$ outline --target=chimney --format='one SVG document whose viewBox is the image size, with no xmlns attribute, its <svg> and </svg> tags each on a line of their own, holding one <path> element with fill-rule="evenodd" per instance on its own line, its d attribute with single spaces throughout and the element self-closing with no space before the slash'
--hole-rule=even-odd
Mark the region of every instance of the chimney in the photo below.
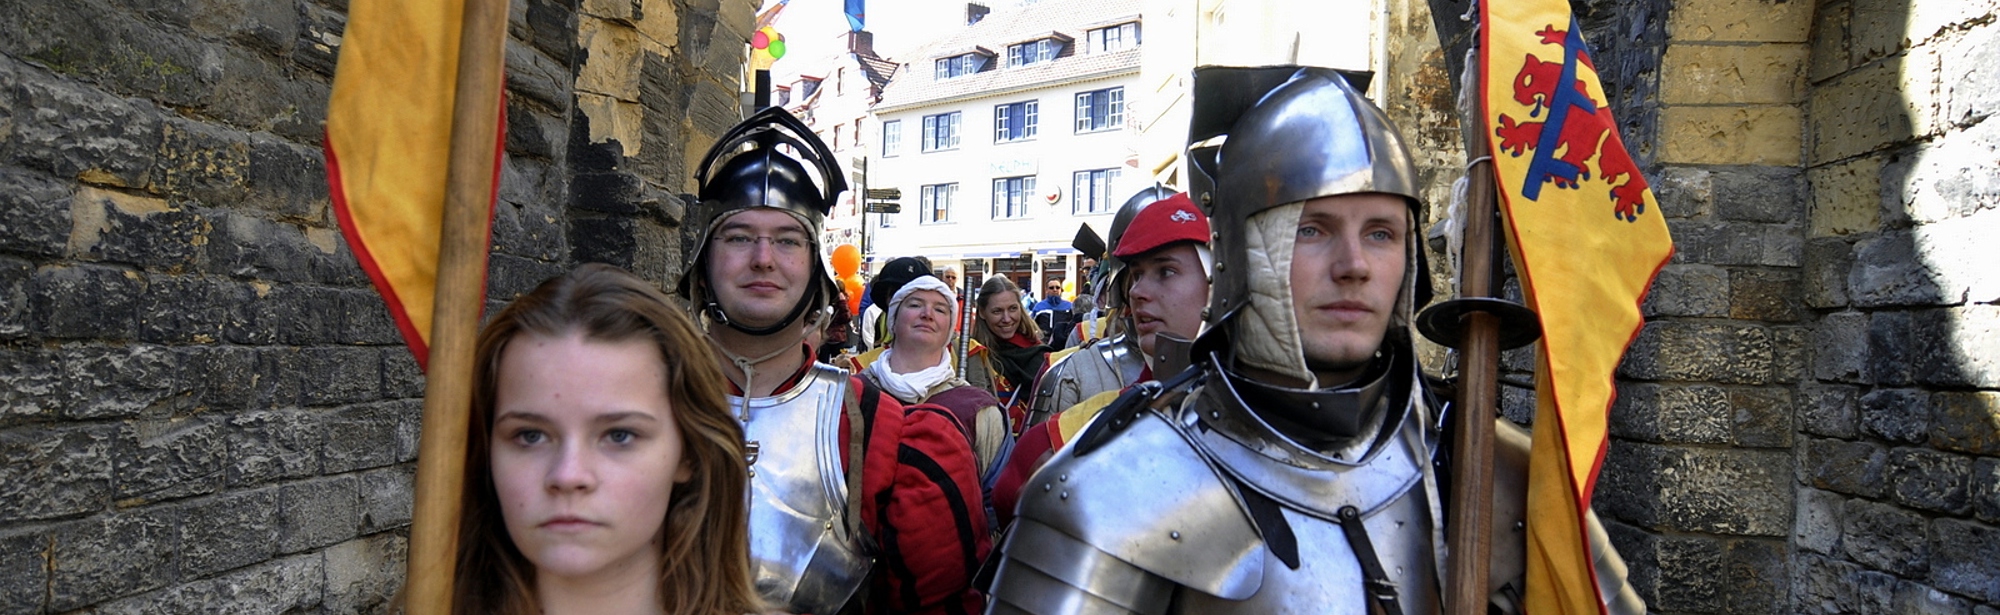
<svg viewBox="0 0 2000 615">
<path fill-rule="evenodd" d="M 873 32 L 862 30 L 849 32 L 847 38 L 847 51 L 859 55 L 872 56 L 876 55 L 873 46 Z"/>
<path fill-rule="evenodd" d="M 971 25 L 976 24 L 989 14 L 991 10 L 987 5 L 979 3 L 968 3 L 966 6 L 966 24 Z"/>
</svg>

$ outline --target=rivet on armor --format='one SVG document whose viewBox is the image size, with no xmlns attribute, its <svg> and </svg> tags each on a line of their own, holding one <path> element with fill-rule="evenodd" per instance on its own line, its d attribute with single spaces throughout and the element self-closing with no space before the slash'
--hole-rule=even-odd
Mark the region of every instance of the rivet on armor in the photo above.
<svg viewBox="0 0 2000 615">
<path fill-rule="evenodd" d="M 1067 474 L 1061 474 L 1063 475 L 1059 475 L 1059 481 L 1063 482 L 1067 482 Z"/>
<path fill-rule="evenodd" d="M 1069 494 L 1066 490 L 1059 493 L 1059 498 L 1065 500 L 1069 498 Z"/>
<path fill-rule="evenodd" d="M 1219 420 L 1219 411 L 1211 411 L 1210 415 L 1211 419 Z"/>
<path fill-rule="evenodd" d="M 1052 483 L 1045 483 L 1044 486 L 1044 491 L 1047 492 L 1051 490 L 1052 488 Z"/>
<path fill-rule="evenodd" d="M 1319 402 L 1312 402 L 1311 405 L 1312 409 L 1318 410 L 1322 407 Z"/>
<path fill-rule="evenodd" d="M 1201 194 L 1202 204 L 1209 204 L 1212 199 L 1211 193 L 1205 192 Z"/>
<path fill-rule="evenodd" d="M 1170 531 L 1170 538 L 1177 541 L 1181 539 L 1181 534 L 1177 531 Z"/>
<path fill-rule="evenodd" d="M 1514 524 L 1514 531 L 1522 531 L 1525 527 L 1524 521 L 1516 521 Z"/>
<path fill-rule="evenodd" d="M 829 531 L 833 529 L 833 522 L 829 521 L 825 523 L 825 529 Z"/>
</svg>

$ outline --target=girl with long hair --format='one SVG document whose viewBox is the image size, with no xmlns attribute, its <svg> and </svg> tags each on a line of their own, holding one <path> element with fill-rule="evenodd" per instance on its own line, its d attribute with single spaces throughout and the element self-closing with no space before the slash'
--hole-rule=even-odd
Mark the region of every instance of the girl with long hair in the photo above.
<svg viewBox="0 0 2000 615">
<path fill-rule="evenodd" d="M 741 428 L 728 412 L 723 377 L 690 319 L 649 282 L 614 267 L 592 264 L 548 281 L 506 307 L 485 326 L 477 339 L 475 388 L 469 429 L 454 604 L 458 614 L 667 613 L 678 615 L 737 615 L 765 610 L 751 583 L 747 532 L 747 466 Z"/>
<path fill-rule="evenodd" d="M 1004 403 L 1009 417 L 1010 431 L 1018 435 L 1032 405 L 1036 381 L 1046 369 L 1051 348 L 1044 343 L 1042 333 L 1033 319 L 1029 317 L 1023 305 L 1020 288 L 1004 276 L 993 276 L 986 279 L 977 298 L 973 337 L 978 345 L 968 352 L 966 378 L 970 384 L 987 390 Z"/>
</svg>

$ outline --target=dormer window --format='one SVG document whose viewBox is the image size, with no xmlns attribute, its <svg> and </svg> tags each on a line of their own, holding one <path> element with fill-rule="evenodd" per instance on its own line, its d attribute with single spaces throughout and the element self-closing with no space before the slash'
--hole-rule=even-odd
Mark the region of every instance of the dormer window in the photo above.
<svg viewBox="0 0 2000 615">
<path fill-rule="evenodd" d="M 799 99 L 802 101 L 812 96 L 817 90 L 822 80 L 812 78 L 801 78 L 798 89 L 800 90 Z"/>
<path fill-rule="evenodd" d="M 935 79 L 948 79 L 973 74 L 985 69 L 988 57 L 979 53 L 965 53 L 936 60 L 935 69 Z"/>
<path fill-rule="evenodd" d="M 1092 53 L 1113 52 L 1137 47 L 1140 42 L 1139 24 L 1135 21 L 1121 24 L 1089 30 L 1087 34 L 1087 52 Z"/>
<path fill-rule="evenodd" d="M 1060 43 L 1053 39 L 1046 38 L 1008 46 L 1007 67 L 1012 68 L 1054 60 L 1060 51 Z"/>
</svg>

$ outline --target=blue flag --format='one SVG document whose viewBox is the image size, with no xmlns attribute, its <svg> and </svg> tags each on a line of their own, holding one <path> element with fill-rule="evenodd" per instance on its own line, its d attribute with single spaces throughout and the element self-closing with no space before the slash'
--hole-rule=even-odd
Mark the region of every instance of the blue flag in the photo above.
<svg viewBox="0 0 2000 615">
<path fill-rule="evenodd" d="M 851 31 L 857 32 L 864 29 L 865 17 L 864 0 L 844 0 L 844 12 Z"/>
</svg>

